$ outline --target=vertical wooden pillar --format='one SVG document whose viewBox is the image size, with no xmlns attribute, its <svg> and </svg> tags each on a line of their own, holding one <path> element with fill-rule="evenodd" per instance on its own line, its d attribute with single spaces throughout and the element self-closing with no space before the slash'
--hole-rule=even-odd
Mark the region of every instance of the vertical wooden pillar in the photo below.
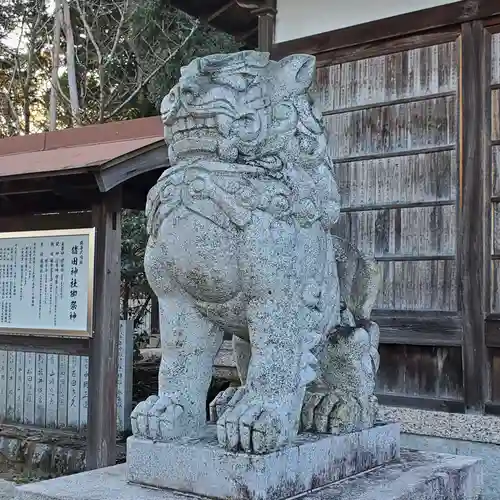
<svg viewBox="0 0 500 500">
<path fill-rule="evenodd" d="M 264 52 L 271 52 L 273 44 L 274 38 L 276 15 L 276 0 L 236 0 L 236 3 L 241 7 L 251 9 L 252 14 L 258 15 L 258 50 Z"/>
<path fill-rule="evenodd" d="M 276 12 L 273 7 L 268 7 L 257 12 L 258 14 L 258 47 L 259 51 L 266 52 L 271 52 L 273 46 L 275 26 Z"/>
<path fill-rule="evenodd" d="M 485 407 L 487 376 L 487 361 L 485 341 L 485 316 L 488 309 L 489 265 L 490 246 L 489 241 L 490 198 L 489 133 L 489 117 L 488 92 L 490 79 L 489 74 L 489 46 L 486 33 L 480 20 L 462 24 L 460 75 L 460 172 L 459 226 L 457 246 L 459 311 L 462 317 L 463 327 L 463 340 L 462 351 L 464 394 L 466 411 L 472 413 L 483 413 Z"/>
<path fill-rule="evenodd" d="M 96 229 L 96 242 L 94 308 L 94 335 L 90 342 L 88 427 L 87 444 L 87 470 L 114 465 L 116 461 L 116 417 L 117 371 L 120 310 L 121 228 L 121 188 L 116 188 L 102 195 L 101 202 L 93 207 L 92 214 L 93 224 Z"/>
</svg>

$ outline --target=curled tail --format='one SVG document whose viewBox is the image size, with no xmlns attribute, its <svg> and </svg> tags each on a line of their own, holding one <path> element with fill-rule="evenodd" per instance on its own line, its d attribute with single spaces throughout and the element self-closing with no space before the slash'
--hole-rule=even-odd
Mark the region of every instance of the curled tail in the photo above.
<svg viewBox="0 0 500 500">
<path fill-rule="evenodd" d="M 381 276 L 378 264 L 372 259 L 363 254 L 360 250 L 346 240 L 333 235 L 334 246 L 336 254 L 341 299 L 343 303 L 342 306 L 344 316 L 351 317 L 354 322 L 353 326 L 365 323 L 370 320 L 371 313 L 376 301 L 381 281 Z"/>
</svg>

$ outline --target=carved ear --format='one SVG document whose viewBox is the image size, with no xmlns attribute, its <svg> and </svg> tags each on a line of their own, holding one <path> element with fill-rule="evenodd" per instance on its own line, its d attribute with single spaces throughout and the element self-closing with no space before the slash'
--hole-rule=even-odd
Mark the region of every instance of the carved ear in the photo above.
<svg viewBox="0 0 500 500">
<path fill-rule="evenodd" d="M 309 88 L 315 79 L 315 67 L 316 60 L 314 56 L 303 54 L 296 54 L 283 58 L 279 63 L 281 68 L 282 76 L 286 79 L 286 83 L 292 87 L 295 92 L 303 91 Z"/>
</svg>

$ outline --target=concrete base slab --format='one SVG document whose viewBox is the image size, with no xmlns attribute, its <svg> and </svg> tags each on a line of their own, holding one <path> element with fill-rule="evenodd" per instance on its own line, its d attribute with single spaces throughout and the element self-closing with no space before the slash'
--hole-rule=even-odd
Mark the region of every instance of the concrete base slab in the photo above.
<svg viewBox="0 0 500 500">
<path fill-rule="evenodd" d="M 345 478 L 392 461 L 399 457 L 400 430 L 398 424 L 386 424 L 359 432 L 340 436 L 324 434 L 300 434 L 293 445 L 265 455 L 250 455 L 246 453 L 230 453 L 220 447 L 217 441 L 215 425 L 210 426 L 206 437 L 161 443 L 130 437 L 127 442 L 127 462 L 129 469 L 128 478 L 130 482 L 158 488 L 163 488 L 220 499 L 273 500 L 284 499 Z"/>
<path fill-rule="evenodd" d="M 474 458 L 417 452 L 402 452 L 400 460 L 339 482 L 306 493 L 301 497 L 305 500 L 471 500 L 478 500 L 482 485 L 482 472 L 481 461 Z M 185 500 L 187 496 L 173 491 L 152 489 L 127 482 L 127 464 L 78 474 L 70 476 L 17 487 L 12 500 Z M 237 498 L 242 500 L 247 499 L 243 490 Z"/>
</svg>

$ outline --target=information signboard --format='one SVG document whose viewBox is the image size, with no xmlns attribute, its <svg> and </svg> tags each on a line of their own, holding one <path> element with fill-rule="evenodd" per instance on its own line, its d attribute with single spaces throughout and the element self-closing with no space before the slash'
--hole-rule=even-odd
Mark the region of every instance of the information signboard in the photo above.
<svg viewBox="0 0 500 500">
<path fill-rule="evenodd" d="M 81 229 L 0 233 L 0 334 L 10 334 L 68 337 L 92 337 L 92 329 L 95 229 Z"/>
</svg>

